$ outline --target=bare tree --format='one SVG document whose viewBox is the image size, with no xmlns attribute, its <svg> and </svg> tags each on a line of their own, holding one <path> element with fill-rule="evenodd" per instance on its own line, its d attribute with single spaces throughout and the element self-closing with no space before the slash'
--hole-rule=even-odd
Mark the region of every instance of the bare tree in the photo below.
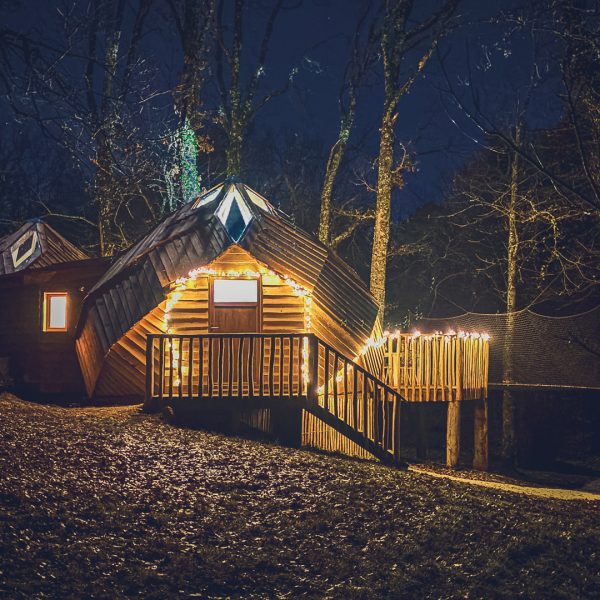
<svg viewBox="0 0 600 600">
<path fill-rule="evenodd" d="M 276 23 L 284 7 L 284 0 L 275 0 L 269 13 L 260 45 L 258 56 L 248 80 L 244 85 L 242 78 L 242 73 L 244 29 L 243 25 L 244 17 L 245 0 L 234 0 L 232 36 L 230 45 L 225 37 L 224 11 L 226 0 L 220 0 L 217 9 L 217 45 L 215 65 L 217 83 L 221 99 L 219 110 L 219 117 L 227 137 L 226 168 L 227 175 L 239 175 L 242 164 L 242 151 L 247 131 L 257 112 L 272 99 L 283 94 L 289 87 L 297 70 L 293 69 L 282 87 L 265 93 L 262 97 L 258 97 L 261 82 L 266 72 L 266 65 L 272 37 Z M 228 78 L 224 73 L 228 69 Z"/>
<path fill-rule="evenodd" d="M 394 133 L 400 101 L 423 71 L 441 36 L 447 31 L 459 0 L 447 0 L 441 9 L 411 27 L 410 22 L 413 0 L 386 0 L 381 43 L 384 77 L 384 98 L 380 134 L 374 232 L 371 262 L 370 289 L 381 307 L 380 313 L 383 318 L 385 303 L 386 271 L 390 232 L 391 208 L 391 198 L 393 187 L 402 184 L 403 171 L 410 167 L 406 159 L 396 163 L 394 159 L 395 139 Z M 403 74 L 403 67 L 409 67 L 409 74 Z M 419 58 L 413 64 L 412 59 L 416 52 Z M 405 152 L 404 159 L 409 158 Z"/>
<path fill-rule="evenodd" d="M 38 125 L 46 136 L 67 149 L 89 180 L 90 192 L 97 206 L 98 247 L 103 255 L 110 255 L 130 242 L 140 224 L 152 222 L 156 217 L 152 191 L 158 182 L 156 159 L 160 151 L 159 123 L 144 122 L 144 116 L 157 92 L 149 87 L 153 72 L 142 51 L 142 43 L 154 0 L 139 0 L 132 5 L 124 0 L 103 0 L 85 6 L 76 1 L 70 2 L 58 14 L 57 28 L 49 24 L 43 34 L 34 40 L 21 33 L 3 30 L 0 35 L 9 42 L 10 54 L 2 55 L 1 81 L 16 116 Z"/>
<path fill-rule="evenodd" d="M 371 3 L 368 3 L 359 19 L 353 36 L 352 53 L 349 61 L 346 65 L 338 100 L 340 112 L 340 126 L 337 139 L 330 149 L 326 165 L 321 194 L 320 215 L 318 236 L 323 244 L 336 246 L 352 234 L 359 225 L 364 212 L 355 210 L 351 213 L 346 212 L 343 216 L 352 218 L 352 224 L 342 233 L 331 239 L 332 199 L 335 181 L 343 159 L 351 132 L 355 123 L 357 102 L 359 90 L 370 70 L 377 58 L 375 51 L 378 32 L 376 26 L 376 18 L 374 17 L 367 30 L 365 43 L 361 42 L 361 34 L 371 10 Z"/>
<path fill-rule="evenodd" d="M 181 191 L 183 201 L 188 202 L 197 196 L 201 188 L 198 170 L 198 155 L 202 153 L 207 154 L 214 150 L 209 136 L 204 132 L 206 117 L 203 98 L 208 64 L 208 53 L 214 43 L 215 10 L 216 0 L 168 0 L 179 36 L 183 53 L 183 64 L 175 99 L 176 111 L 180 122 L 174 140 L 177 158 L 175 168 Z M 172 201 L 170 209 L 173 209 L 176 202 Z"/>
</svg>

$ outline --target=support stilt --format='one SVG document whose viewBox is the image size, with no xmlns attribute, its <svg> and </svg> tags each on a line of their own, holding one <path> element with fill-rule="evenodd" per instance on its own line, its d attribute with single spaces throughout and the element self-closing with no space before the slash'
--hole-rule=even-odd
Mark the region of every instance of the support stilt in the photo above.
<svg viewBox="0 0 600 600">
<path fill-rule="evenodd" d="M 447 403 L 447 434 L 446 463 L 449 468 L 455 468 L 458 466 L 460 450 L 460 425 L 461 401 L 452 401 Z"/>
</svg>

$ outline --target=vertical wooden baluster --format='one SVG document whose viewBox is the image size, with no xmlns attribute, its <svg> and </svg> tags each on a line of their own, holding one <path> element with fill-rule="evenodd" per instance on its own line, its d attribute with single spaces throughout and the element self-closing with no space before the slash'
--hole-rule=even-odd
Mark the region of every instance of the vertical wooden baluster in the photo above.
<svg viewBox="0 0 600 600">
<path fill-rule="evenodd" d="M 224 343 L 223 336 L 219 334 L 218 341 L 218 363 L 217 367 L 218 383 L 218 395 L 221 399 L 223 395 L 223 353 Z"/>
<path fill-rule="evenodd" d="M 290 336 L 289 341 L 289 356 L 288 379 L 288 388 L 289 394 L 287 395 L 291 398 L 293 395 L 293 373 L 294 351 L 294 336 Z"/>
<path fill-rule="evenodd" d="M 274 396 L 274 369 L 275 347 L 275 337 L 271 335 L 270 339 L 270 343 L 269 364 L 268 376 L 269 396 L 272 397 Z"/>
<path fill-rule="evenodd" d="M 259 391 L 259 396 L 262 398 L 264 395 L 264 370 L 265 348 L 264 349 L 265 341 L 265 337 L 259 338 L 260 346 L 260 368 Z"/>
<path fill-rule="evenodd" d="M 178 336 L 178 350 L 179 356 L 177 374 L 179 384 L 178 386 L 178 396 L 181 400 L 182 396 L 182 392 L 183 384 L 182 377 L 183 349 L 183 336 Z"/>
<path fill-rule="evenodd" d="M 319 378 L 318 374 L 319 352 L 319 341 L 317 337 L 311 334 L 307 335 L 308 347 L 308 366 L 307 377 L 308 375 L 306 394 L 309 402 L 316 405 L 318 401 L 318 384 Z"/>
<path fill-rule="evenodd" d="M 363 432 L 366 437 L 368 437 L 369 430 L 368 427 L 368 386 L 369 384 L 366 372 L 363 372 L 362 375 L 363 390 L 362 399 L 363 427 Z"/>
<path fill-rule="evenodd" d="M 298 361 L 297 366 L 298 388 L 298 392 L 299 396 L 302 396 L 304 392 L 303 387 L 303 381 L 302 366 L 304 358 L 303 354 L 304 338 L 299 336 L 298 341 Z"/>
<path fill-rule="evenodd" d="M 391 428 L 392 418 L 391 409 L 392 407 L 389 396 L 389 392 L 386 387 L 384 396 L 385 402 L 385 418 L 386 440 L 386 450 L 392 450 L 392 439 Z"/>
<path fill-rule="evenodd" d="M 152 402 L 154 395 L 154 338 L 150 333 L 146 339 L 145 366 L 145 404 L 148 405 Z"/>
<path fill-rule="evenodd" d="M 165 377 L 164 368 L 165 340 L 162 336 L 159 340 L 159 390 L 158 392 L 161 405 L 164 399 L 164 381 Z"/>
<path fill-rule="evenodd" d="M 279 340 L 279 398 L 284 396 L 284 389 L 283 383 L 284 377 L 283 373 L 284 361 L 284 337 L 280 335 Z"/>
<path fill-rule="evenodd" d="M 173 396 L 173 339 L 172 335 L 169 339 L 169 400 L 172 400 Z"/>
<path fill-rule="evenodd" d="M 333 375 L 334 397 L 334 407 L 333 414 L 338 418 L 338 383 L 337 379 L 338 367 L 338 355 L 336 351 L 334 354 L 334 366 Z"/>
<path fill-rule="evenodd" d="M 255 338 L 251 336 L 249 339 L 249 349 L 248 372 L 248 376 L 249 382 L 248 386 L 249 392 L 249 397 L 252 398 L 254 397 L 254 354 Z"/>
<path fill-rule="evenodd" d="M 327 410 L 331 411 L 329 399 L 329 382 L 330 374 L 329 369 L 330 355 L 329 350 L 326 346 L 324 349 L 324 396 L 323 405 Z"/>
<path fill-rule="evenodd" d="M 211 398 L 213 397 L 213 351 L 213 347 L 215 339 L 212 335 L 208 337 L 208 389 L 208 397 Z"/>
<path fill-rule="evenodd" d="M 349 404 L 348 383 L 348 362 L 344 359 L 343 371 L 344 391 L 344 399 L 343 403 L 344 409 L 342 418 L 348 423 L 349 421 L 348 413 L 349 409 L 348 402 Z"/>
<path fill-rule="evenodd" d="M 204 338 L 202 335 L 199 339 L 199 370 L 198 393 L 198 400 L 203 396 L 203 383 L 204 351 Z"/>
<path fill-rule="evenodd" d="M 374 390 L 373 399 L 373 416 L 374 432 L 374 440 L 377 445 L 380 445 L 380 433 L 379 410 L 379 388 L 376 382 L 373 380 L 373 392 Z"/>
<path fill-rule="evenodd" d="M 353 409 L 353 426 L 358 432 L 358 369 L 357 365 L 353 365 L 353 399 L 352 403 Z"/>
<path fill-rule="evenodd" d="M 233 382 L 233 371 L 234 367 L 233 360 L 233 337 L 235 336 L 230 336 L 228 339 L 228 397 L 233 398 L 233 392 L 232 388 Z"/>
<path fill-rule="evenodd" d="M 188 339 L 188 390 L 187 397 L 192 400 L 193 394 L 193 355 L 194 339 L 191 335 Z"/>
<path fill-rule="evenodd" d="M 384 390 L 378 385 L 379 423 L 380 446 L 385 449 L 385 423 L 384 419 L 385 413 L 385 407 Z"/>
<path fill-rule="evenodd" d="M 388 449 L 387 448 L 387 424 L 386 403 L 387 397 L 386 390 L 382 387 L 380 388 L 381 408 L 381 445 L 384 450 Z"/>
<path fill-rule="evenodd" d="M 243 348 L 245 340 L 244 336 L 239 336 L 238 343 L 238 352 L 237 356 L 238 364 L 237 382 L 238 388 L 238 397 L 240 400 L 243 396 Z"/>
</svg>

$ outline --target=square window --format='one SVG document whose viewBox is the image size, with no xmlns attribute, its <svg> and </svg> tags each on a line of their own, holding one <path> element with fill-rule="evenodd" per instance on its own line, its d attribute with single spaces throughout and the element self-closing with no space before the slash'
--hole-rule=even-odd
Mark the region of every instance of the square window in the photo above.
<svg viewBox="0 0 600 600">
<path fill-rule="evenodd" d="M 216 304 L 246 304 L 258 302 L 258 280 L 254 279 L 215 279 L 213 282 L 213 302 Z"/>
<path fill-rule="evenodd" d="M 67 292 L 44 292 L 43 314 L 43 330 L 47 332 L 58 331 L 67 331 Z"/>
</svg>

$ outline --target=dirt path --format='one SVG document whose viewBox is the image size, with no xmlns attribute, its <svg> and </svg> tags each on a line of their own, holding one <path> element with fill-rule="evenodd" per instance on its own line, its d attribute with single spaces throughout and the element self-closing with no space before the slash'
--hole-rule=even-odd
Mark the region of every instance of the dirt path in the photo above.
<svg viewBox="0 0 600 600">
<path fill-rule="evenodd" d="M 425 468 L 410 465 L 408 470 L 417 473 L 481 487 L 495 489 L 502 491 L 511 492 L 541 498 L 557 500 L 577 500 L 600 501 L 600 494 L 586 491 L 556 488 L 538 487 L 509 483 L 498 481 L 472 479 L 446 473 L 442 473 Z"/>
</svg>

